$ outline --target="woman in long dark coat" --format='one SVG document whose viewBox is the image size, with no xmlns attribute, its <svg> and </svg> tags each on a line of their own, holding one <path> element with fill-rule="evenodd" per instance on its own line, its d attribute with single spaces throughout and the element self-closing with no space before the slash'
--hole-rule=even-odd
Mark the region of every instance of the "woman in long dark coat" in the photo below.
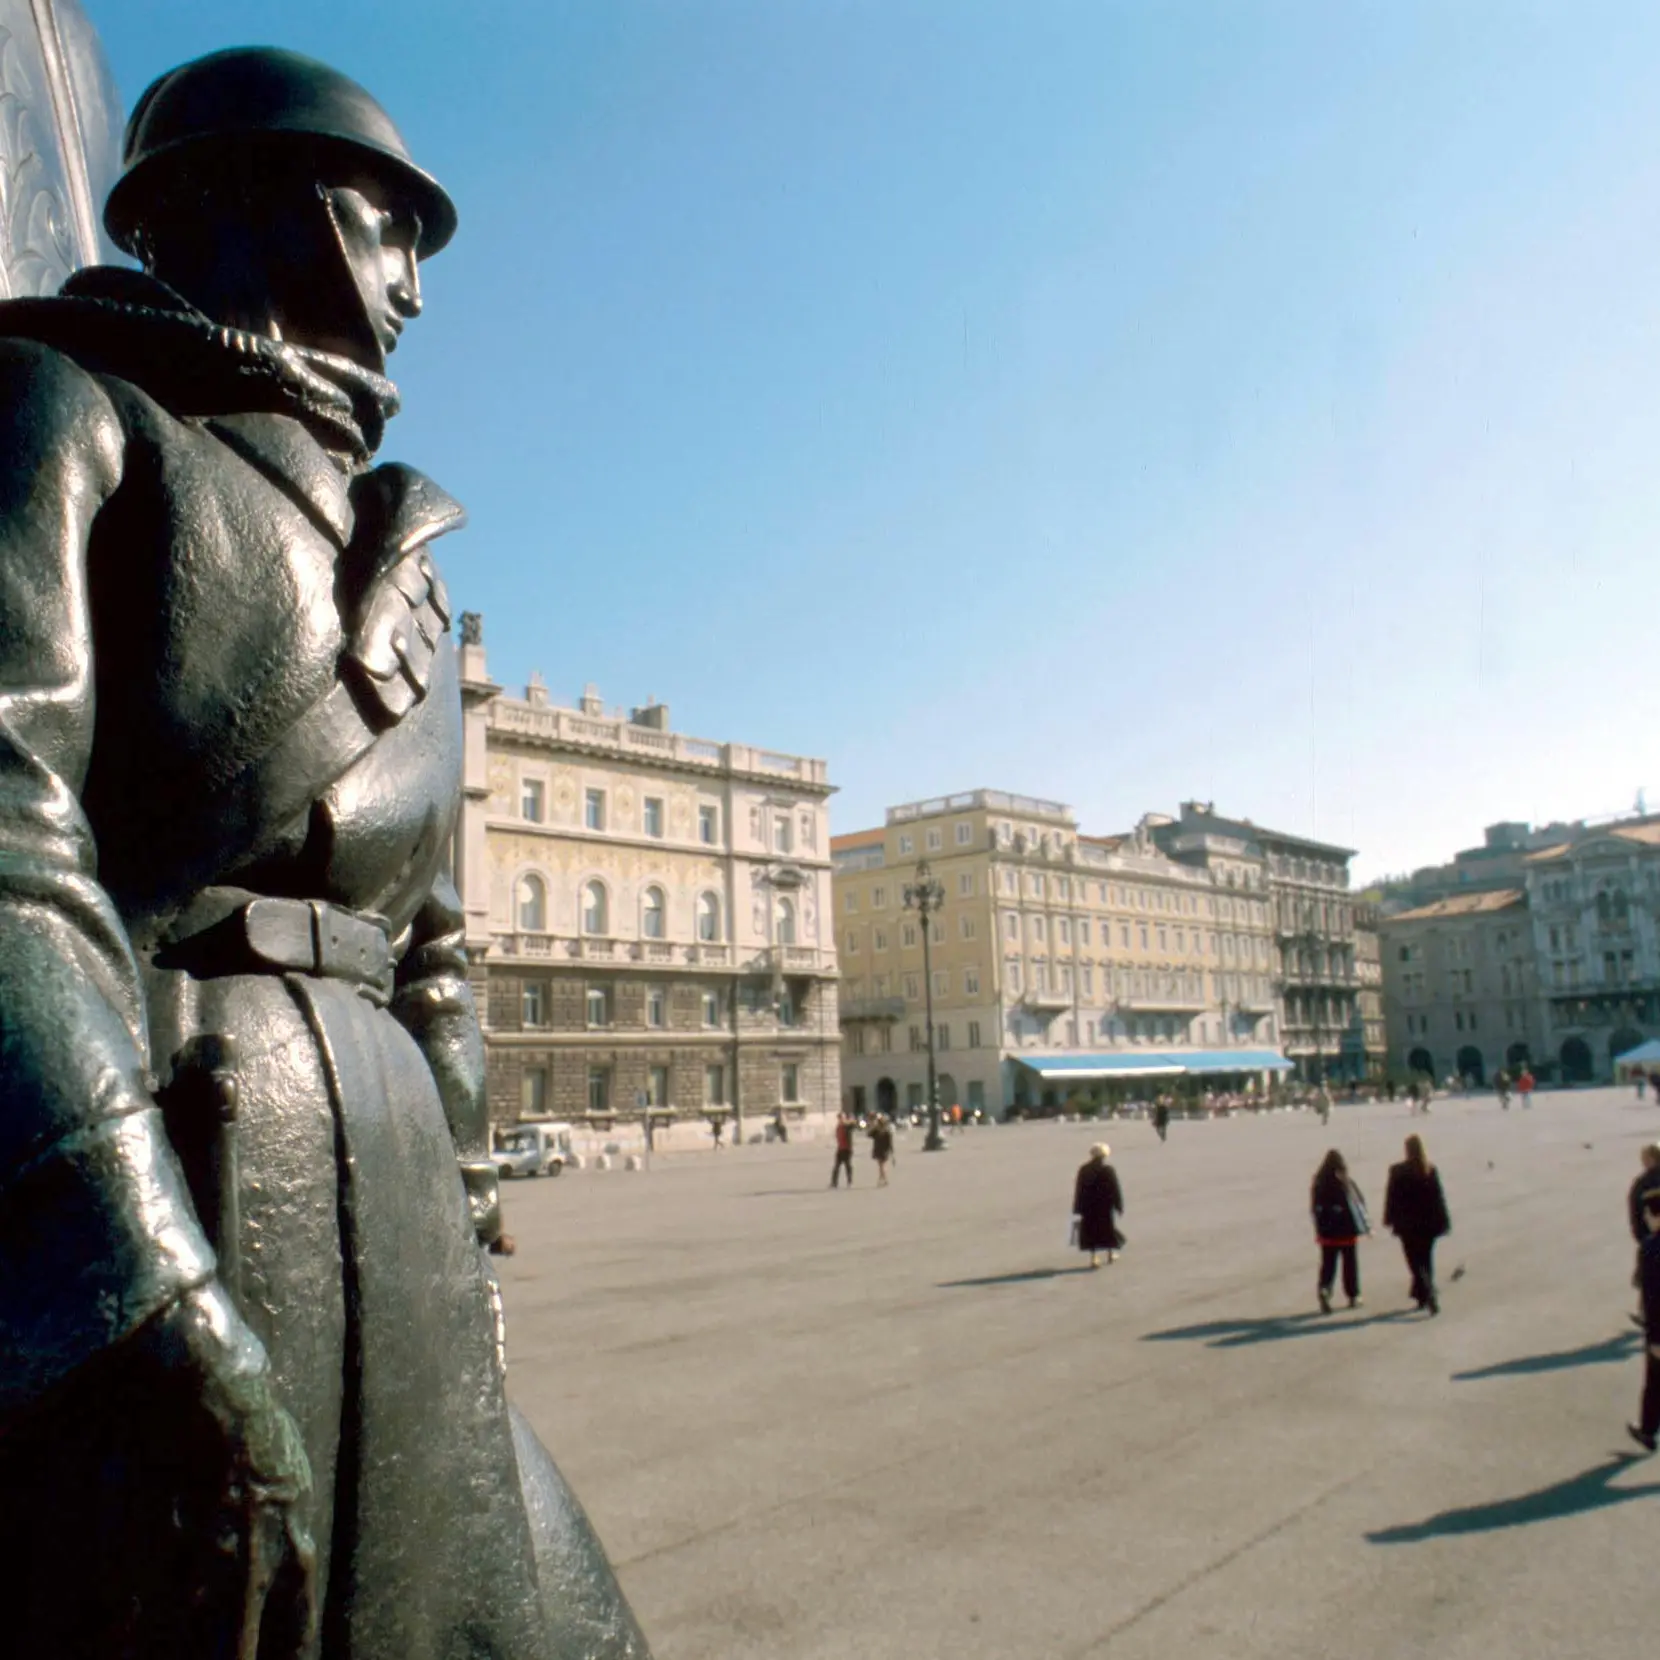
<svg viewBox="0 0 1660 1660">
<path fill-rule="evenodd" d="M 1323 1313 L 1330 1313 L 1332 1289 L 1341 1262 L 1345 1295 L 1350 1309 L 1361 1305 L 1357 1244 L 1358 1238 L 1369 1231 L 1363 1195 L 1349 1175 L 1343 1156 L 1334 1148 L 1324 1158 L 1314 1178 L 1311 1191 L 1311 1208 L 1316 1236 L 1322 1254 L 1317 1296 Z"/>
<path fill-rule="evenodd" d="M 1398 1236 L 1412 1277 L 1411 1294 L 1420 1310 L 1427 1308 L 1432 1316 L 1440 1312 L 1434 1281 L 1433 1256 L 1435 1240 L 1450 1232 L 1450 1219 L 1438 1171 L 1429 1161 L 1421 1138 L 1413 1134 L 1405 1142 L 1406 1159 L 1390 1167 L 1383 1224 Z"/>
<path fill-rule="evenodd" d="M 1099 1267 L 1099 1254 L 1105 1250 L 1109 1264 L 1125 1239 L 1116 1225 L 1116 1217 L 1124 1211 L 1122 1191 L 1116 1172 L 1108 1162 L 1110 1147 L 1101 1142 L 1091 1147 L 1089 1159 L 1079 1170 L 1076 1178 L 1073 1211 L 1077 1227 L 1077 1243 L 1080 1250 L 1089 1252 L 1091 1269 Z"/>
</svg>

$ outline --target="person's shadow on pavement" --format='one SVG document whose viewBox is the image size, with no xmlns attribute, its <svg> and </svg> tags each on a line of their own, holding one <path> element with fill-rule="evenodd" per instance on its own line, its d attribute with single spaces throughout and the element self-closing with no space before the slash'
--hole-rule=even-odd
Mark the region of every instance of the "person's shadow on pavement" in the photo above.
<svg viewBox="0 0 1660 1660">
<path fill-rule="evenodd" d="M 1373 1544 L 1413 1543 L 1439 1537 L 1506 1529 L 1600 1509 L 1660 1493 L 1660 1481 L 1622 1488 L 1610 1485 L 1614 1477 L 1639 1461 L 1634 1455 L 1616 1454 L 1601 1464 L 1558 1483 L 1527 1493 L 1478 1505 L 1443 1511 L 1422 1521 L 1369 1532 L 1364 1537 Z"/>
<path fill-rule="evenodd" d="M 1628 1361 L 1640 1348 L 1640 1335 L 1635 1331 L 1628 1331 L 1594 1344 L 1585 1345 L 1577 1349 L 1527 1356 L 1451 1375 L 1453 1381 L 1468 1381 L 1495 1377 L 1533 1375 L 1588 1365 Z"/>
</svg>

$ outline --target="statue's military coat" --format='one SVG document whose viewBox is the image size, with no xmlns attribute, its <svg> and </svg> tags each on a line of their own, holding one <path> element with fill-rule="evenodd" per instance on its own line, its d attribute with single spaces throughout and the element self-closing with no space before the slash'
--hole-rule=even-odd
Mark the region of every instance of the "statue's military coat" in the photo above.
<svg viewBox="0 0 1660 1660">
<path fill-rule="evenodd" d="M 481 1049 L 446 858 L 460 787 L 460 713 L 445 594 L 426 546 L 459 511 L 419 474 L 366 466 L 378 422 L 360 447 L 340 409 L 373 401 L 349 376 L 334 408 L 312 361 L 167 313 L 172 297 L 111 274 L 116 297 L 0 305 L 0 1599 L 19 1651 L 154 1654 L 183 1639 L 204 1543 L 191 1535 L 192 1450 L 171 1439 L 166 1395 L 124 1341 L 165 1304 L 216 1273 L 216 1257 L 166 1103 L 193 1037 L 235 1040 L 238 1228 L 219 1254 L 235 1264 L 232 1296 L 269 1351 L 278 1392 L 302 1429 L 315 1481 L 307 1516 L 318 1546 L 321 1654 L 396 1659 L 644 1653 L 607 1568 L 532 1435 L 507 1412 L 491 1275 L 457 1165 L 485 1161 Z M 383 918 L 387 971 L 271 966 L 249 938 L 261 896 L 314 902 L 319 932 L 336 916 Z"/>
</svg>

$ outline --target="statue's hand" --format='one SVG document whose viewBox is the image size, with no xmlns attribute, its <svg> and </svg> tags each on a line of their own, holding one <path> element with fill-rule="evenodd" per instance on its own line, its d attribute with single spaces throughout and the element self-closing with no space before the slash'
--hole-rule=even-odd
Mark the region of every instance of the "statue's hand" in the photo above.
<svg viewBox="0 0 1660 1660">
<path fill-rule="evenodd" d="M 225 1611 L 238 1636 L 238 1658 L 299 1655 L 309 1641 L 315 1614 L 315 1549 L 298 1507 L 311 1490 L 311 1472 L 298 1426 L 276 1398 L 265 1349 L 219 1287 L 211 1284 L 194 1291 L 159 1316 L 146 1338 L 166 1369 L 185 1383 L 221 1446 L 223 1480 L 216 1504 L 218 1548 L 236 1563 L 231 1579 L 240 1606 Z"/>
</svg>

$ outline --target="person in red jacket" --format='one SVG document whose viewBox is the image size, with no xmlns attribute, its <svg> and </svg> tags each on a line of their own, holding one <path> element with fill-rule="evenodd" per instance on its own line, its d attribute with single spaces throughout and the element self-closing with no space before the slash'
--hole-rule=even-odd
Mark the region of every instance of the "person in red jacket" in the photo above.
<svg viewBox="0 0 1660 1660">
<path fill-rule="evenodd" d="M 1524 1109 L 1531 1106 L 1531 1095 L 1535 1086 L 1535 1079 L 1530 1069 L 1524 1066 L 1516 1084 L 1517 1091 Z"/>
</svg>

